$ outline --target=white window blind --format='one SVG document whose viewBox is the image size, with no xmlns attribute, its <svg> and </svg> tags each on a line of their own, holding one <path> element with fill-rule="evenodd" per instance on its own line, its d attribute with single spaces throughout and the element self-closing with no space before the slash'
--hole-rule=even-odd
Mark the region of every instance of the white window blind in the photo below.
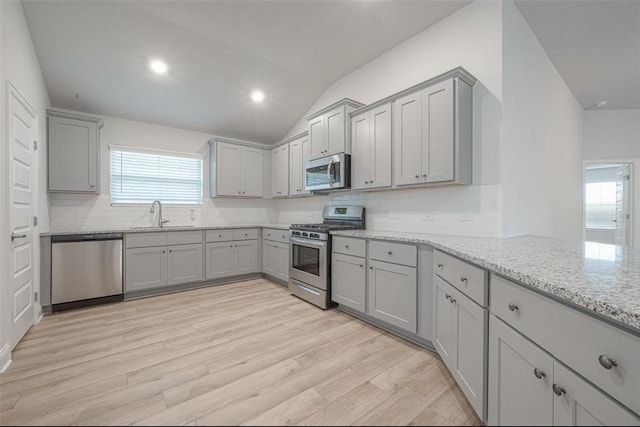
<svg viewBox="0 0 640 427">
<path fill-rule="evenodd" d="M 157 200 L 167 204 L 203 204 L 203 157 L 177 153 L 135 149 L 126 147 L 112 146 L 110 150 L 110 180 L 111 204 L 118 204 L 150 203 Z"/>
</svg>

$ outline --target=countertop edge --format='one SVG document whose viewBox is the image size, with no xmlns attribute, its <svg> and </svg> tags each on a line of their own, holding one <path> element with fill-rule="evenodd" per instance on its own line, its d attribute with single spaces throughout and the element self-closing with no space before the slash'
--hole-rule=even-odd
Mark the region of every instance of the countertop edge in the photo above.
<svg viewBox="0 0 640 427">
<path fill-rule="evenodd" d="M 152 227 L 144 228 L 120 228 L 93 230 L 83 230 L 53 231 L 43 232 L 38 235 L 41 237 L 46 237 L 68 235 L 95 234 L 120 233 L 125 233 L 129 234 L 138 233 L 163 232 L 194 231 L 219 230 L 228 229 L 258 228 L 288 230 L 290 226 L 289 224 L 240 224 L 238 225 L 201 226 L 192 227 L 188 226 L 182 227 L 178 226 L 167 228 Z"/>
</svg>

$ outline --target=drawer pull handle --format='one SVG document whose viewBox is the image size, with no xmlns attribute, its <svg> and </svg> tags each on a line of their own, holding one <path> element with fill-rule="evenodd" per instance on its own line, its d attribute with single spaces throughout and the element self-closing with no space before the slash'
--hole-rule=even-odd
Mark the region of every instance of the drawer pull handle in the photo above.
<svg viewBox="0 0 640 427">
<path fill-rule="evenodd" d="M 533 371 L 536 378 L 541 379 L 545 377 L 546 377 L 546 373 L 543 371 L 537 368 L 536 367 Z"/>
<path fill-rule="evenodd" d="M 518 305 L 517 305 L 513 303 L 509 303 L 508 307 L 510 311 L 514 312 L 515 311 L 519 309 Z"/>
<path fill-rule="evenodd" d="M 554 392 L 557 396 L 561 396 L 566 392 L 565 388 L 554 383 L 552 386 L 552 388 Z"/>
<path fill-rule="evenodd" d="M 465 283 L 467 282 L 467 278 L 465 277 L 461 277 L 460 280 L 461 282 Z"/>
<path fill-rule="evenodd" d="M 600 355 L 598 359 L 601 366 L 604 368 L 609 370 L 618 365 L 616 361 L 616 360 L 610 358 L 606 355 L 602 354 L 604 355 Z"/>
<path fill-rule="evenodd" d="M 392 251 L 390 251 L 389 250 L 388 255 L 392 255 Z"/>
<path fill-rule="evenodd" d="M 442 269 L 443 268 L 443 264 L 439 263 L 437 265 L 438 268 Z"/>
</svg>

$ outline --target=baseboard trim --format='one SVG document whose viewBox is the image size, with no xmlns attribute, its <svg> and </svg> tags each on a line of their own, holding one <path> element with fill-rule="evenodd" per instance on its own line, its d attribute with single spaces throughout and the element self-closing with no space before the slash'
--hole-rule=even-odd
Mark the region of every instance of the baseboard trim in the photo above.
<svg viewBox="0 0 640 427">
<path fill-rule="evenodd" d="M 11 363 L 11 348 L 9 344 L 8 343 L 4 345 L 0 351 L 0 373 L 4 373 Z"/>
</svg>

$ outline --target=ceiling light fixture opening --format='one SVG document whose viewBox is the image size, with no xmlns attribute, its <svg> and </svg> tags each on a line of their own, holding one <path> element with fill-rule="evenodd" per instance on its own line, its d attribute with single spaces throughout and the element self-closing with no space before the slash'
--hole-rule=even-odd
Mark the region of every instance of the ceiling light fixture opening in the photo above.
<svg viewBox="0 0 640 427">
<path fill-rule="evenodd" d="M 150 69 L 155 73 L 158 74 L 165 74 L 168 70 L 167 64 L 164 61 L 160 60 L 152 60 L 149 65 Z"/>
<path fill-rule="evenodd" d="M 596 103 L 596 107 L 600 108 L 605 106 L 609 103 L 608 102 L 607 100 L 603 100 L 601 101 L 600 101 Z"/>
<path fill-rule="evenodd" d="M 255 90 L 251 92 L 251 98 L 254 102 L 259 103 L 263 101 L 265 97 L 265 93 L 259 90 Z"/>
</svg>

